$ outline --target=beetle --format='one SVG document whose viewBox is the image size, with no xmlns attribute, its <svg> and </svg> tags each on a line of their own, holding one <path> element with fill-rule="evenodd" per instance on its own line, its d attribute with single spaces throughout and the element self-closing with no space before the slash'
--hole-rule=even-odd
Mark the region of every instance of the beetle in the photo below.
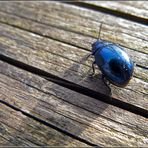
<svg viewBox="0 0 148 148">
<path fill-rule="evenodd" d="M 103 40 L 98 37 L 97 41 L 95 41 L 92 45 L 92 50 L 91 55 L 94 56 L 94 61 L 92 64 L 93 74 L 95 73 L 95 69 L 94 65 L 96 64 L 102 73 L 102 76 L 103 80 L 108 87 L 110 88 L 107 83 L 107 81 L 112 84 L 119 87 L 125 87 L 129 82 L 133 74 L 134 68 L 134 63 L 128 55 L 123 48 L 118 45 L 114 43 Z M 101 31 L 101 28 L 102 24 L 101 24 L 100 29 Z M 100 33 L 99 31 L 99 35 L 100 37 Z M 110 90 L 111 92 L 111 89 Z"/>
</svg>

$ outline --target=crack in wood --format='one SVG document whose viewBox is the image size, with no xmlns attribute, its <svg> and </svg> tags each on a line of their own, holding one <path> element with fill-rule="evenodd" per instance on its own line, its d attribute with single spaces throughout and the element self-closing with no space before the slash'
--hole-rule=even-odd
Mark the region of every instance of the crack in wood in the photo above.
<svg viewBox="0 0 148 148">
<path fill-rule="evenodd" d="M 120 11 L 115 10 L 111 9 L 113 10 L 107 8 L 96 5 L 86 3 L 80 2 L 63 2 L 65 3 L 81 7 L 96 11 L 102 12 L 108 14 L 118 17 L 128 20 L 138 23 L 146 25 L 148 24 L 147 21 L 147 19 L 138 17 L 139 16 L 131 15 L 133 14 L 124 13 Z"/>
<path fill-rule="evenodd" d="M 58 77 L 58 76 L 53 75 L 45 71 L 40 69 L 16 60 L 2 54 L 0 54 L 0 60 L 5 62 L 9 64 L 17 67 L 30 72 L 48 80 L 52 82 L 67 88 L 75 91 L 93 98 L 97 99 L 101 101 L 115 106 L 120 108 L 131 112 L 144 117 L 148 118 L 148 111 L 145 109 L 139 107 L 122 101 L 112 97 L 110 97 L 95 91 L 93 91 L 89 89 L 69 81 Z"/>
<path fill-rule="evenodd" d="M 0 103 L 5 105 L 15 110 L 16 111 L 17 111 L 30 118 L 33 119 L 38 122 L 44 124 L 44 125 L 52 128 L 55 129 L 55 130 L 65 134 L 75 139 L 80 141 L 81 142 L 82 142 L 91 146 L 96 146 L 94 147 L 100 148 L 100 146 L 94 144 L 88 141 L 77 136 L 73 134 L 68 132 L 68 131 L 62 129 L 50 123 L 45 121 L 46 120 L 42 120 L 42 119 L 35 116 L 29 113 L 27 113 L 27 112 L 22 110 L 17 107 L 6 102 L 2 100 L 0 100 Z"/>
</svg>

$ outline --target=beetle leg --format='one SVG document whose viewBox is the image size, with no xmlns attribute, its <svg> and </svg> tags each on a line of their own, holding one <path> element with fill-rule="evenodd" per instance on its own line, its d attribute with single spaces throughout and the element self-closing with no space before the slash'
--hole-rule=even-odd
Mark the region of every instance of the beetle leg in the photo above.
<svg viewBox="0 0 148 148">
<path fill-rule="evenodd" d="M 95 66 L 96 62 L 94 61 L 92 64 L 92 68 L 93 72 L 90 74 L 88 75 L 91 77 L 93 77 L 95 74 Z"/>
<path fill-rule="evenodd" d="M 136 66 L 136 62 L 134 61 L 133 60 L 134 66 Z"/>
<path fill-rule="evenodd" d="M 109 80 L 108 82 L 104 74 L 102 74 L 102 78 L 104 83 L 109 90 L 110 91 L 109 94 L 111 97 L 112 93 L 110 86 L 109 88 L 110 83 Z"/>
<path fill-rule="evenodd" d="M 95 66 L 96 62 L 95 61 L 92 63 L 93 75 L 95 74 Z"/>
<path fill-rule="evenodd" d="M 95 66 L 94 68 L 95 60 L 92 64 L 92 66 L 93 72 L 89 74 L 89 77 L 93 77 L 93 76 L 95 73 Z M 91 69 L 90 68 L 88 72 L 86 76 L 85 74 L 83 79 L 82 77 L 82 80 L 78 82 L 80 83 L 77 84 L 79 84 L 87 78 L 87 76 Z"/>
<path fill-rule="evenodd" d="M 90 55 L 86 56 L 86 60 L 93 55 L 91 54 L 93 53 L 89 54 Z"/>
</svg>

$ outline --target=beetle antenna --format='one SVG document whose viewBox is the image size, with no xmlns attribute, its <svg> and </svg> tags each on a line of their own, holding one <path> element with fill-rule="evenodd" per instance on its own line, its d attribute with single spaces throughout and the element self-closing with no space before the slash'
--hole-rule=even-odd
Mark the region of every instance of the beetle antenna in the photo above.
<svg viewBox="0 0 148 148">
<path fill-rule="evenodd" d="M 97 40 L 98 39 L 99 40 L 101 32 L 103 22 L 101 22 L 99 31 L 98 36 Z"/>
</svg>

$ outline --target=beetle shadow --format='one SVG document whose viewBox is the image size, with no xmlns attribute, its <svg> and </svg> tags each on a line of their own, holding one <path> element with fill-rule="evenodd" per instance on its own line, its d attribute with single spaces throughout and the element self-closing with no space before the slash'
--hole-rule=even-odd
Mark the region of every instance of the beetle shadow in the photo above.
<svg viewBox="0 0 148 148">
<path fill-rule="evenodd" d="M 63 107 L 65 111 L 64 111 L 62 117 L 61 114 L 58 118 L 53 116 L 52 115 L 51 120 L 59 124 L 60 128 L 62 126 L 63 129 L 73 133 L 73 134 L 81 137 L 81 135 L 85 134 L 85 132 L 91 128 L 92 128 L 92 125 L 97 125 L 97 126 L 93 128 L 96 128 L 96 132 L 98 125 L 101 126 L 100 120 L 102 120 L 102 116 L 109 118 L 108 115 L 108 110 L 105 110 L 108 108 L 109 104 L 103 102 L 98 99 L 94 95 L 94 98 L 72 90 L 58 85 L 58 84 L 45 81 L 40 83 L 42 85 L 41 90 L 42 90 L 47 93 L 51 94 L 57 98 L 58 98 L 61 103 L 57 103 L 58 105 L 54 107 L 55 112 L 60 112 L 57 110 L 63 110 Z M 87 65 L 92 62 L 91 59 L 87 59 L 88 54 L 80 58 L 78 62 L 73 62 L 69 59 L 72 64 L 64 71 L 60 75 L 62 78 L 75 83 L 75 84 L 79 84 L 79 85 L 93 90 L 99 93 L 104 93 L 102 94 L 109 95 L 111 91 L 107 88 L 102 79 L 102 76 L 99 70 L 96 71 L 96 75 L 93 77 L 89 77 L 89 73 L 92 67 Z M 44 95 L 43 97 L 46 101 L 48 104 L 49 97 L 48 95 L 46 99 Z M 98 135 L 98 143 L 93 143 L 98 145 L 99 141 L 99 136 L 101 136 L 102 135 Z M 65 145 L 69 141 L 68 139 L 65 141 Z M 85 121 L 87 117 L 89 122 Z M 48 119 L 50 118 L 49 116 Z M 84 123 L 87 122 L 86 124 Z M 93 91 L 92 92 L 93 95 Z"/>
<path fill-rule="evenodd" d="M 91 66 L 89 66 L 85 63 L 89 61 L 90 65 L 91 65 L 92 60 L 91 62 L 88 58 L 87 60 L 88 55 L 86 55 L 80 59 L 79 62 L 73 62 L 73 63 L 63 74 L 63 78 L 64 78 L 73 82 L 83 87 L 88 88 L 90 89 L 90 93 L 94 94 L 93 93 L 93 91 L 103 94 L 104 94 L 107 96 L 111 95 L 110 94 L 110 90 L 104 83 L 101 72 L 97 69 L 96 70 L 96 75 L 92 77 L 90 77 L 91 70 L 92 70 Z M 59 86 L 54 85 L 54 88 L 52 85 L 52 89 L 50 86 L 50 90 L 56 89 L 54 90 L 56 90 L 56 95 L 59 96 L 63 96 L 61 93 L 62 92 L 66 93 L 68 95 L 64 95 L 64 98 L 65 97 L 67 96 L 66 100 L 71 102 L 71 103 L 75 103 L 80 107 L 82 107 L 81 105 L 85 105 L 83 106 L 86 110 L 95 111 L 93 112 L 99 115 L 108 107 L 108 104 L 103 102 L 98 99 L 100 98 L 94 97 L 94 98 L 84 95 L 83 96 L 84 92 L 82 93 L 77 93 L 77 95 L 74 95 L 74 91 L 70 91 L 69 89 L 64 89 L 66 88 L 60 90 L 59 89 L 59 87 Z M 85 71 L 85 67 L 88 70 L 86 71 Z M 59 94 L 59 95 L 57 93 L 58 93 L 57 89 L 58 90 L 59 90 Z M 79 94 L 79 98 L 77 98 L 78 96 L 78 94 Z M 81 72 L 84 70 L 85 72 Z M 82 92 L 81 89 L 80 92 Z M 73 100 L 75 102 L 72 102 Z M 92 89 L 92 93 L 91 91 Z M 74 99 L 71 99 L 72 98 Z M 77 103 L 76 101 L 77 100 Z"/>
<path fill-rule="evenodd" d="M 62 113 L 65 116 L 59 116 L 58 119 L 56 117 L 52 116 L 52 121 L 55 120 L 63 129 L 73 133 L 73 134 L 78 136 L 78 137 L 84 134 L 91 128 L 96 128 L 96 132 L 97 130 L 97 126 L 102 124 L 103 123 L 98 123 L 102 120 L 102 116 L 109 118 L 107 114 L 108 114 L 108 110 L 105 109 L 110 105 L 101 101 L 95 97 L 94 98 L 72 90 L 61 86 L 55 83 L 45 82 L 43 87 L 41 89 L 50 94 L 51 94 L 57 98 L 58 98 L 61 103 L 54 107 L 54 111 L 58 112 L 59 108 L 66 111 Z M 88 59 L 85 58 L 89 55 L 86 55 L 81 58 L 77 63 L 75 62 L 68 68 L 60 75 L 65 79 L 74 82 L 75 84 L 79 84 L 81 86 L 91 89 L 109 96 L 110 92 L 110 91 L 103 82 L 101 73 L 98 70 L 98 72 L 94 77 L 90 77 L 88 73 L 82 74 L 83 68 L 86 73 L 85 68 L 86 68 L 89 73 L 91 68 L 86 63 Z M 98 145 L 99 141 L 99 136 L 101 136 L 102 135 L 98 135 L 98 143 L 94 143 L 92 139 L 91 142 Z M 48 95 L 45 100 L 49 100 L 49 99 Z M 65 144 L 69 141 L 68 138 L 65 142 Z M 93 125 L 94 127 L 91 126 Z"/>
<path fill-rule="evenodd" d="M 100 93 L 100 92 L 108 96 L 110 95 L 110 89 L 108 88 L 103 80 L 101 71 L 99 69 L 96 64 L 95 67 L 95 73 L 96 74 L 92 75 L 93 70 L 92 66 L 93 60 L 88 60 L 90 59 L 89 55 L 91 55 L 90 54 L 86 55 L 79 60 L 79 62 L 74 62 L 64 73 L 63 77 L 69 78 L 67 77 L 69 76 L 71 77 L 70 71 L 74 71 L 75 72 L 75 76 L 74 74 L 73 76 L 75 80 L 74 82 L 78 84 L 82 84 L 80 85 L 91 89 L 92 90 L 96 91 Z M 88 70 L 85 71 L 85 69 L 86 69 Z M 87 65 L 86 63 L 87 61 Z M 83 70 L 81 70 L 82 68 Z"/>
</svg>

